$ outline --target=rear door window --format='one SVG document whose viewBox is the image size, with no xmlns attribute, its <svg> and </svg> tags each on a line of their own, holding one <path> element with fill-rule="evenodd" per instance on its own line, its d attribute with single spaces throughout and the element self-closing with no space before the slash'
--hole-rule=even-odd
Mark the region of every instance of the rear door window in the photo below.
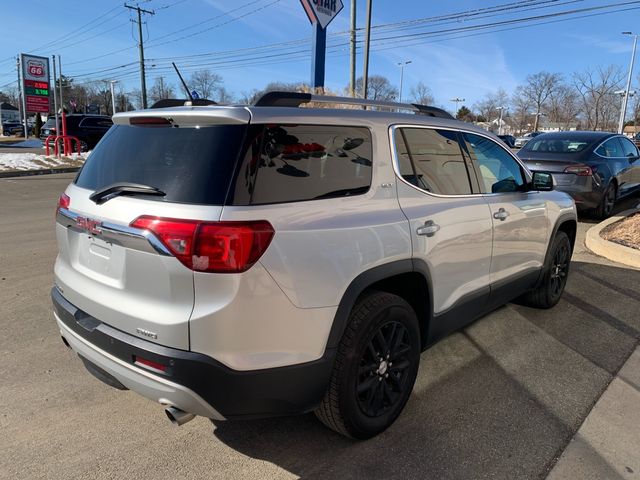
<svg viewBox="0 0 640 480">
<path fill-rule="evenodd" d="M 604 157 L 611 158 L 617 158 L 624 157 L 622 146 L 616 137 L 609 139 L 597 148 L 596 153 Z"/>
<path fill-rule="evenodd" d="M 445 195 L 471 194 L 471 187 L 469 175 L 458 140 L 457 133 L 453 131 L 422 128 L 403 128 L 396 131 L 395 141 L 398 164 L 402 178 L 406 181 L 427 192 Z"/>
<path fill-rule="evenodd" d="M 315 125 L 266 125 L 259 133 L 252 130 L 245 155 L 237 176 L 231 200 L 232 205 L 254 205 L 304 201 L 358 195 L 366 193 L 370 189 L 372 173 L 372 143 L 370 131 L 362 127 Z"/>
<path fill-rule="evenodd" d="M 92 127 L 105 128 L 109 128 L 114 123 L 110 119 L 106 118 L 98 118 L 86 117 L 80 124 L 81 127 Z"/>
<path fill-rule="evenodd" d="M 636 146 L 629 139 L 620 137 L 619 139 L 622 145 L 624 156 L 629 157 L 637 157 L 638 155 L 638 151 Z"/>
</svg>

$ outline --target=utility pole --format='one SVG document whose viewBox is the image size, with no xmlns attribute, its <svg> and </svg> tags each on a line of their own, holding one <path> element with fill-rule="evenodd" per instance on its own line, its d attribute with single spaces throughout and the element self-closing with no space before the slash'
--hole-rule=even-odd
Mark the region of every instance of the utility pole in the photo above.
<svg viewBox="0 0 640 480">
<path fill-rule="evenodd" d="M 368 74 L 369 58 L 370 40 L 371 20 L 372 0 L 367 0 L 366 21 L 365 46 L 364 57 L 363 80 L 363 98 L 366 99 L 368 98 L 367 92 L 368 88 Z"/>
<path fill-rule="evenodd" d="M 355 87 L 356 79 L 356 0 L 351 0 L 350 21 L 350 93 L 352 97 L 356 97 L 356 85 Z"/>
<path fill-rule="evenodd" d="M 634 34 L 631 32 L 621 32 L 625 35 L 633 36 L 634 40 L 631 60 L 629 69 L 627 82 L 623 97 L 621 111 L 618 128 L 618 133 L 622 135 L 624 127 L 624 122 L 626 115 L 627 106 L 629 95 L 631 81 L 634 64 L 638 34 Z"/>
<path fill-rule="evenodd" d="M 502 135 L 502 122 L 504 106 L 499 106 L 501 107 L 497 107 L 500 111 L 499 122 L 498 135 Z"/>
<path fill-rule="evenodd" d="M 142 21 L 141 16 L 143 12 L 150 15 L 154 15 L 156 12 L 143 9 L 138 6 L 134 7 L 130 6 L 125 3 L 125 7 L 131 10 L 137 11 L 137 22 L 134 19 L 134 23 L 138 24 L 139 42 L 139 55 L 140 69 L 141 85 L 142 105 L 143 109 L 147 109 L 147 103 L 146 82 L 145 75 L 144 56 L 144 52 L 142 28 Z"/>
</svg>

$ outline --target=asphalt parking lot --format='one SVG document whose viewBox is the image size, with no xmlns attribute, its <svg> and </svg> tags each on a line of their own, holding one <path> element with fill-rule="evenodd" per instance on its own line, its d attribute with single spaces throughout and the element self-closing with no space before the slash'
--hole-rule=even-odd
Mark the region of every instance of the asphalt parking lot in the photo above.
<svg viewBox="0 0 640 480">
<path fill-rule="evenodd" d="M 73 174 L 0 179 L 0 379 L 1 412 L 0 417 L 0 478 L 14 479 L 299 478 L 358 478 L 511 479 L 544 478 L 604 390 L 640 341 L 640 273 L 587 253 L 582 242 L 590 221 L 582 222 L 567 289 L 559 305 L 547 312 L 509 304 L 424 352 L 416 388 L 403 414 L 387 432 L 367 442 L 352 442 L 324 428 L 311 414 L 297 417 L 213 424 L 201 417 L 177 429 L 168 422 L 161 407 L 130 392 L 121 392 L 100 383 L 86 372 L 77 357 L 61 343 L 53 318 L 49 299 L 56 248 L 54 236 L 54 202 Z M 637 197 L 622 204 L 619 210 L 636 204 Z"/>
</svg>

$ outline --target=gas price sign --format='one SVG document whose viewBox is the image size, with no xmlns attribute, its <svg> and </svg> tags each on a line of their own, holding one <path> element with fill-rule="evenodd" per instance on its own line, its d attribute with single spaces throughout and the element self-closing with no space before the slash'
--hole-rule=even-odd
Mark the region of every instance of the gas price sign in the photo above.
<svg viewBox="0 0 640 480">
<path fill-rule="evenodd" d="M 43 57 L 21 54 L 21 58 L 23 85 L 26 107 L 27 112 L 32 113 L 41 112 L 39 113 L 49 113 L 49 94 L 50 90 L 49 61 L 48 57 Z"/>
</svg>

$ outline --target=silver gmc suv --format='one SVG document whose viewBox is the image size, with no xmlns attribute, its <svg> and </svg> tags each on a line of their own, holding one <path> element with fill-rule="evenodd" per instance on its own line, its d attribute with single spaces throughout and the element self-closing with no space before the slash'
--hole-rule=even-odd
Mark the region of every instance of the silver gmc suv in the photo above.
<svg viewBox="0 0 640 480">
<path fill-rule="evenodd" d="M 191 103 L 114 115 L 114 124 L 58 201 L 56 233 L 59 246 L 52 295 L 56 320 L 65 344 L 73 349 L 93 376 L 118 389 L 130 389 L 166 407 L 167 417 L 179 426 L 197 415 L 216 420 L 286 415 L 313 411 L 324 424 L 345 435 L 363 440 L 389 428 L 405 406 L 416 378 L 421 352 L 440 338 L 514 299 L 542 309 L 557 304 L 566 283 L 576 230 L 576 209 L 569 195 L 554 190 L 550 174 L 532 173 L 494 136 L 433 107 L 273 91 L 250 106 L 199 106 Z"/>
</svg>

